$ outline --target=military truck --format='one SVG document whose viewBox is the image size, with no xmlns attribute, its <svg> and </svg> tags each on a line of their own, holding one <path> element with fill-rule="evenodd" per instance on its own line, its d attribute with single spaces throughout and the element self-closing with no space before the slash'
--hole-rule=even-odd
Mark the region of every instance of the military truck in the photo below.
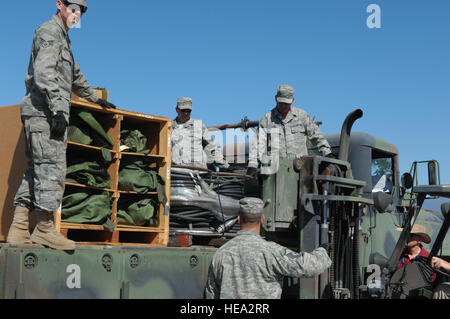
<svg viewBox="0 0 450 319">
<path fill-rule="evenodd" d="M 416 221 L 425 226 L 436 239 L 432 247 L 430 258 L 438 254 L 447 260 L 450 252 L 449 239 L 445 240 L 448 229 L 448 206 L 442 206 L 442 214 L 432 222 L 428 220 L 434 214 L 421 210 L 424 200 L 432 196 L 450 198 L 450 185 L 439 185 L 439 163 L 435 161 L 414 162 L 411 171 L 400 178 L 398 149 L 394 145 L 366 133 L 356 132 L 350 134 L 353 123 L 363 115 L 362 110 L 354 110 L 345 120 L 340 134 L 325 135 L 338 160 L 313 155 L 294 160 L 280 160 L 280 167 L 277 173 L 263 178 L 263 197 L 266 202 L 265 212 L 266 220 L 264 227 L 267 237 L 291 247 L 296 247 L 300 250 L 311 251 L 320 244 L 329 243 L 333 264 L 328 274 L 312 279 L 300 279 L 285 290 L 290 296 L 302 298 L 396 298 L 423 295 L 430 296 L 431 289 L 446 277 L 440 273 L 438 280 L 431 284 L 429 273 L 433 273 L 428 264 L 406 277 L 412 281 L 408 286 L 404 274 L 412 271 L 397 271 L 397 265 L 406 243 L 411 227 Z M 428 164 L 429 185 L 418 185 L 418 164 Z M 375 284 L 368 282 L 375 266 L 380 266 L 379 289 L 368 289 Z M 407 293 L 397 293 L 399 282 L 402 273 L 401 285 Z M 412 280 L 420 272 L 420 279 Z M 319 153 L 311 148 L 310 154 Z M 380 162 L 385 165 L 380 171 Z M 387 256 L 387 260 L 379 255 Z"/>
<path fill-rule="evenodd" d="M 281 160 L 277 174 L 260 177 L 261 195 L 265 203 L 264 213 L 267 219 L 263 227 L 263 236 L 298 251 L 311 251 L 320 244 L 329 243 L 333 265 L 327 273 L 312 279 L 286 278 L 283 297 L 307 299 L 330 298 L 338 299 L 355 298 L 386 298 L 397 297 L 390 290 L 392 282 L 398 286 L 398 280 L 391 281 L 395 272 L 395 265 L 412 225 L 418 218 L 421 207 L 428 194 L 449 197 L 449 187 L 437 185 L 420 186 L 412 184 L 413 176 L 407 174 L 400 178 L 397 148 L 391 144 L 365 133 L 351 133 L 352 123 L 362 116 L 362 110 L 356 110 L 345 119 L 341 134 L 326 136 L 338 159 L 319 157 L 315 149 L 310 149 L 310 155 L 296 160 Z M 0 298 L 99 298 L 103 299 L 128 298 L 202 298 L 210 261 L 218 247 L 236 234 L 231 231 L 215 231 L 205 234 L 188 230 L 184 232 L 173 233 L 176 239 L 186 236 L 191 240 L 179 247 L 147 247 L 131 244 L 112 245 L 80 244 L 74 252 L 57 251 L 32 245 L 16 246 L 0 244 Z M 442 245 L 448 229 L 448 209 L 444 207 L 443 215 L 433 215 L 442 226 L 431 253 L 448 259 L 450 246 L 446 243 Z M 384 159 L 391 165 L 383 178 L 392 184 L 384 183 L 380 191 L 375 192 L 372 177 L 373 160 Z M 380 272 L 374 284 L 368 278 L 373 265 L 380 267 Z M 428 281 L 407 288 L 408 292 L 432 287 Z M 430 169 L 430 181 L 436 184 L 436 172 Z M 209 236 L 214 236 L 214 240 L 204 240 Z M 163 215 L 170 216 L 168 208 Z M 401 233 L 397 231 L 397 227 L 404 228 Z M 382 256 L 391 257 L 387 261 Z"/>
<path fill-rule="evenodd" d="M 421 209 L 424 201 L 439 197 L 450 198 L 449 185 L 440 185 L 439 162 L 433 161 L 414 162 L 410 172 L 400 177 L 398 149 L 395 145 L 366 133 L 354 132 L 350 134 L 353 123 L 364 114 L 359 108 L 346 117 L 340 134 L 325 135 L 337 159 L 319 156 L 315 148 L 309 148 L 310 155 L 296 160 L 281 159 L 276 174 L 259 177 L 263 198 L 266 204 L 264 212 L 265 216 L 264 233 L 267 238 L 298 250 L 311 251 L 320 244 L 329 243 L 333 264 L 328 274 L 312 279 L 288 280 L 284 289 L 285 297 L 306 299 L 313 298 L 401 298 L 423 296 L 430 297 L 433 288 L 446 279 L 446 274 L 440 273 L 436 281 L 431 283 L 429 260 L 439 252 L 440 257 L 447 259 L 450 253 L 450 239 L 445 237 L 448 231 L 448 206 L 442 206 L 442 214 Z M 419 267 L 415 264 L 397 271 L 397 263 L 400 258 L 411 228 L 415 222 L 425 226 L 433 239 L 430 258 Z M 419 165 L 427 165 L 429 185 L 419 185 Z M 256 124 L 245 119 L 240 123 L 222 126 L 225 128 L 234 127 L 247 128 Z M 372 280 L 377 276 L 376 285 Z"/>
</svg>

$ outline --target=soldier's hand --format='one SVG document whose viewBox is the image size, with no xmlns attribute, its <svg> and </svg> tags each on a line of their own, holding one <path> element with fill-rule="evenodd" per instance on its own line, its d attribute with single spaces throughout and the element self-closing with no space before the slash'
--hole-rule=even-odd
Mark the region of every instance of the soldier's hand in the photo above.
<svg viewBox="0 0 450 319">
<path fill-rule="evenodd" d="M 253 167 L 248 167 L 246 174 L 246 175 L 250 176 L 254 178 L 257 178 L 258 174 L 258 169 Z"/>
<path fill-rule="evenodd" d="M 103 107 L 106 108 L 111 108 L 116 109 L 116 106 L 113 104 L 103 99 L 101 99 L 99 98 L 97 102 L 97 104 L 98 104 Z"/>
<path fill-rule="evenodd" d="M 443 270 L 450 271 L 450 263 L 442 259 L 437 257 L 433 257 L 431 261 L 431 266 L 436 269 L 441 270 Z"/>
<path fill-rule="evenodd" d="M 247 194 L 254 194 L 254 193 L 259 191 L 258 171 L 258 169 L 253 167 L 249 167 L 247 170 L 246 175 L 247 175 L 252 177 L 246 177 L 244 183 L 244 193 Z"/>
<path fill-rule="evenodd" d="M 220 165 L 219 166 L 220 169 L 226 170 L 230 168 L 230 167 L 229 163 L 225 161 L 225 163 Z"/>
<path fill-rule="evenodd" d="M 59 139 L 63 136 L 64 136 L 68 123 L 67 123 L 63 112 L 59 111 L 52 119 L 51 124 L 51 134 L 53 138 Z"/>
</svg>

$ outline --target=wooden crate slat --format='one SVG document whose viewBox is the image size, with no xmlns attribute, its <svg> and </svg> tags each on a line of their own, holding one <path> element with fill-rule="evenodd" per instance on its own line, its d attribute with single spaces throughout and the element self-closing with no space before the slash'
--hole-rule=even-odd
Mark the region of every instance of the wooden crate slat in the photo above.
<svg viewBox="0 0 450 319">
<path fill-rule="evenodd" d="M 103 191 L 114 192 L 117 190 L 105 188 L 101 188 L 92 186 L 86 185 L 70 182 L 66 182 L 65 184 L 69 186 L 77 187 L 81 188 L 85 188 L 89 189 Z"/>
</svg>

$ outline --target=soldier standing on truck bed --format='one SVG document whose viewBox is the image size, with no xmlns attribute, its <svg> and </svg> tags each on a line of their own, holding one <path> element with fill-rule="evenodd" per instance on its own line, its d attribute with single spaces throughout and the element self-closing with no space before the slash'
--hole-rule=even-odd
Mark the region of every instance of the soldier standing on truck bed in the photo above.
<svg viewBox="0 0 450 319">
<path fill-rule="evenodd" d="M 176 111 L 178 115 L 172 122 L 173 127 L 172 136 L 172 163 L 176 165 L 189 166 L 205 168 L 209 165 L 216 166 L 226 169 L 230 166 L 225 160 L 218 144 L 214 142 L 208 129 L 201 120 L 191 118 L 192 106 L 192 99 L 188 97 L 180 97 L 177 102 Z M 207 156 L 205 159 L 204 151 Z"/>
<path fill-rule="evenodd" d="M 321 274 L 330 267 L 332 262 L 327 253 L 325 247 L 320 247 L 309 253 L 303 252 L 297 253 L 276 243 L 267 241 L 260 237 L 260 228 L 264 221 L 263 208 L 263 201 L 258 198 L 245 198 L 240 200 L 239 222 L 241 225 L 241 229 L 234 238 L 221 247 L 214 256 L 209 269 L 205 292 L 205 298 L 210 299 L 280 299 L 284 277 L 313 277 Z"/>
<path fill-rule="evenodd" d="M 322 134 L 319 128 L 314 122 L 312 118 L 303 110 L 292 106 L 294 99 L 294 88 L 288 85 L 279 85 L 276 97 L 276 107 L 264 115 L 259 124 L 258 132 L 250 149 L 248 168 L 247 175 L 252 176 L 256 176 L 259 163 L 262 165 L 261 170 L 262 174 L 274 174 L 278 169 L 279 158 L 291 158 L 293 159 L 308 155 L 307 142 L 307 138 L 313 145 L 317 147 L 323 156 L 327 156 L 334 157 L 329 144 Z"/>
<path fill-rule="evenodd" d="M 66 170 L 66 144 L 72 91 L 92 102 L 107 108 L 116 108 L 113 104 L 98 98 L 80 70 L 72 55 L 71 43 L 68 34 L 70 28 L 77 24 L 87 9 L 86 0 L 58 0 L 56 4 L 58 10 L 51 20 L 43 24 L 37 28 L 34 35 L 29 66 L 25 81 L 27 92 L 21 104 L 21 118 L 23 123 L 26 142 L 27 169 L 14 201 L 15 210 L 13 222 L 8 233 L 7 242 L 16 245 L 37 243 L 56 249 L 67 250 L 75 250 L 75 243 L 63 237 L 56 229 L 53 222 L 53 212 L 59 209 L 64 191 Z M 34 211 L 37 215 L 37 225 L 30 237 L 29 229 L 29 211 Z"/>
</svg>

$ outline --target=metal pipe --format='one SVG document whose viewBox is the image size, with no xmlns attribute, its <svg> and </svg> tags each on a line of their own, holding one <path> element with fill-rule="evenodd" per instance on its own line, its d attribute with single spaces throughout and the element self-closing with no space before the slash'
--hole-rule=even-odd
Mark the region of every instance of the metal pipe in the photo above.
<svg viewBox="0 0 450 319">
<path fill-rule="evenodd" d="M 217 126 L 211 126 L 207 128 L 211 131 L 218 130 L 224 130 L 232 128 L 240 128 L 246 131 L 250 128 L 259 126 L 259 121 L 249 121 L 247 117 L 243 118 L 240 123 L 228 124 L 221 125 Z"/>
<path fill-rule="evenodd" d="M 323 214 L 322 221 L 320 225 L 320 236 L 319 240 L 321 245 L 329 243 L 328 236 L 328 227 L 329 207 L 329 203 L 326 199 L 323 203 Z M 327 271 L 319 276 L 319 295 L 321 298 L 324 297 L 324 293 L 326 288 L 329 283 L 328 278 L 328 271 Z M 325 197 L 328 196 L 329 186 L 329 182 L 325 182 L 323 186 L 323 193 Z"/>
<path fill-rule="evenodd" d="M 348 159 L 349 148 L 350 142 L 350 135 L 352 127 L 355 121 L 363 116 L 363 112 L 361 109 L 357 109 L 349 114 L 344 121 L 341 131 L 340 141 L 339 156 L 339 160 L 347 161 Z"/>
<path fill-rule="evenodd" d="M 354 213 L 354 223 L 353 246 L 353 265 L 352 263 L 353 271 L 353 299 L 359 299 L 359 292 L 360 278 L 359 255 L 359 209 L 358 204 L 353 204 Z M 358 214 L 355 213 L 358 212 Z"/>
<path fill-rule="evenodd" d="M 441 206 L 441 210 L 444 217 L 445 218 L 437 237 L 434 243 L 430 253 L 429 258 L 436 256 L 438 252 L 441 248 L 444 240 L 447 234 L 450 227 L 450 203 L 443 203 Z"/>
<path fill-rule="evenodd" d="M 246 118 L 245 118 L 239 123 L 227 124 L 215 126 L 210 126 L 206 128 L 211 131 L 224 130 L 229 129 L 240 128 L 246 131 L 250 128 L 257 127 L 259 126 L 259 121 L 250 121 Z M 320 126 L 324 123 L 319 121 L 314 123 L 318 126 Z"/>
<path fill-rule="evenodd" d="M 185 229 L 187 230 L 175 230 L 174 233 L 179 234 L 191 235 L 198 236 L 218 237 L 222 237 L 222 234 L 215 231 L 203 230 L 191 230 Z"/>
</svg>

